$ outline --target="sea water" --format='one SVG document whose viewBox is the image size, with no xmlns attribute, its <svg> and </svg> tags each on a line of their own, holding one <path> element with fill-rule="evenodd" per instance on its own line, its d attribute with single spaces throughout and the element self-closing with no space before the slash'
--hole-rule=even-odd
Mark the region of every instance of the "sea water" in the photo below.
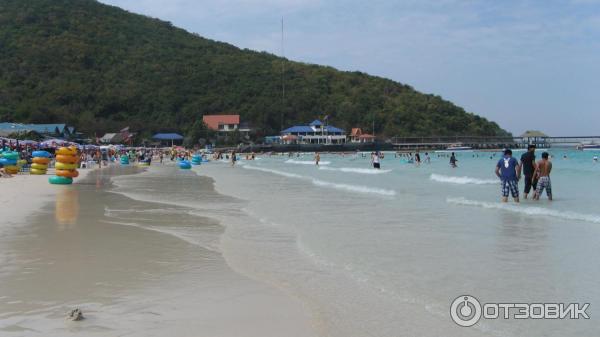
<svg viewBox="0 0 600 337">
<path fill-rule="evenodd" d="M 594 322 L 596 305 L 600 305 L 600 291 L 596 286 L 600 276 L 600 263 L 597 257 L 600 247 L 600 213 L 599 204 L 600 164 L 593 161 L 593 153 L 551 148 L 553 166 L 552 178 L 554 201 L 550 202 L 543 195 L 541 201 L 523 200 L 520 204 L 500 202 L 500 184 L 493 171 L 502 154 L 491 152 L 466 152 L 457 154 L 458 168 L 449 167 L 447 154 L 430 153 L 431 161 L 417 166 L 386 152 L 379 171 L 371 168 L 369 154 L 321 154 L 321 166 L 314 165 L 312 154 L 295 154 L 291 156 L 263 156 L 255 160 L 242 160 L 234 167 L 223 161 L 204 164 L 193 169 L 197 174 L 213 177 L 218 195 L 199 196 L 197 191 L 186 190 L 185 181 L 175 186 L 163 185 L 157 193 L 133 192 L 149 182 L 131 185 L 132 176 L 120 177 L 120 189 L 135 197 L 193 207 L 199 214 L 219 220 L 225 231 L 218 237 L 191 233 L 187 227 L 185 236 L 208 241 L 206 245 L 220 251 L 232 267 L 243 274 L 278 287 L 302 301 L 311 310 L 317 329 L 325 336 L 538 336 L 598 335 L 600 326 Z M 463 328 L 451 322 L 450 303 L 459 295 L 473 295 L 483 303 L 590 302 L 590 320 L 481 320 L 475 327 Z M 169 177 L 178 169 L 169 166 L 151 169 L 147 174 Z"/>
</svg>

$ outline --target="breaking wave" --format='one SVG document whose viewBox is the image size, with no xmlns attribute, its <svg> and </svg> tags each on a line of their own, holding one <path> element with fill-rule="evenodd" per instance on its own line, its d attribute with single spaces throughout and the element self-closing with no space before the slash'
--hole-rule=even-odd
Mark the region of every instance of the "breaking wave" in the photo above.
<svg viewBox="0 0 600 337">
<path fill-rule="evenodd" d="M 368 174 L 382 174 L 391 172 L 392 170 L 389 169 L 385 170 L 381 170 L 370 168 L 358 168 L 342 167 L 338 168 L 328 167 L 320 167 L 318 168 L 322 170 L 333 171 L 338 171 L 347 173 Z"/>
<path fill-rule="evenodd" d="M 448 203 L 466 206 L 475 206 L 490 209 L 498 209 L 531 216 L 545 216 L 569 220 L 574 220 L 595 223 L 600 223 L 600 215 L 576 213 L 576 212 L 556 210 L 537 206 L 527 206 L 495 202 L 489 202 L 470 200 L 462 197 L 460 198 L 447 198 Z"/>
<path fill-rule="evenodd" d="M 265 172 L 274 174 L 286 177 L 306 180 L 310 180 L 314 185 L 318 186 L 325 187 L 352 192 L 370 194 L 375 194 L 385 196 L 392 196 L 396 195 L 396 191 L 392 190 L 376 188 L 366 186 L 346 184 L 335 183 L 312 178 L 292 173 L 271 169 L 264 168 L 253 166 L 245 166 L 242 168 L 253 170 Z"/>
<path fill-rule="evenodd" d="M 499 184 L 499 180 L 495 179 L 481 179 L 465 176 L 460 177 L 452 176 L 448 176 L 437 174 L 430 174 L 430 180 L 438 182 L 458 184 L 464 185 L 467 184 L 483 185 L 488 184 Z"/>
<path fill-rule="evenodd" d="M 290 164 L 307 165 L 315 165 L 315 161 L 303 161 L 299 160 L 289 159 L 284 162 Z M 332 163 L 329 161 L 321 161 L 320 160 L 319 165 L 328 165 Z"/>
</svg>

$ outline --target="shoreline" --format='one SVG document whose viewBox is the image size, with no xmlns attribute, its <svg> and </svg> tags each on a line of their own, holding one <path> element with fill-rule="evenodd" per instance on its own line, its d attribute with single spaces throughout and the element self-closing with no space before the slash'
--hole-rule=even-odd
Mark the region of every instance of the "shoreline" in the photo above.
<svg viewBox="0 0 600 337">
<path fill-rule="evenodd" d="M 88 169 L 78 169 L 79 175 L 74 181 L 72 185 L 53 185 L 48 182 L 48 178 L 53 176 L 54 169 L 49 169 L 47 175 L 36 175 L 22 174 L 14 175 L 10 178 L 4 178 L 0 179 L 0 189 L 18 191 L 18 193 L 0 193 L 0 204 L 5 205 L 7 211 L 3 212 L 2 216 L 5 223 L 10 225 L 25 219 L 46 205 L 60 191 L 71 186 L 76 185 L 87 177 L 90 173 L 99 168 L 90 168 Z M 0 231 L 4 230 L 0 225 Z"/>
<path fill-rule="evenodd" d="M 19 176 L 1 182 L 0 186 L 20 197 L 12 198 L 5 195 L 1 200 L 12 210 L 7 228 L 25 228 L 25 236 L 8 232 L 3 250 L 9 258 L 0 274 L 6 296 L 0 297 L 0 331 L 10 336 L 36 335 L 63 336 L 67 334 L 94 335 L 103 330 L 107 333 L 137 336 L 223 336 L 276 337 L 281 336 L 316 337 L 310 314 L 301 302 L 269 284 L 249 277 L 233 269 L 220 252 L 215 252 L 176 233 L 184 222 L 201 235 L 204 227 L 211 226 L 213 218 L 197 215 L 187 215 L 173 211 L 187 206 L 163 207 L 169 203 L 140 200 L 98 185 L 90 187 L 88 175 L 98 169 L 81 170 L 82 188 L 74 189 L 77 200 L 78 220 L 71 220 L 69 210 L 60 215 L 67 225 L 48 223 L 49 213 L 58 211 L 52 204 L 53 198 L 58 203 L 69 202 L 60 195 L 71 192 L 62 186 L 49 185 L 45 176 Z M 63 314 L 72 306 L 81 307 L 87 319 L 76 323 L 65 322 Z M 130 219 L 109 221 L 108 208 L 121 216 L 131 210 Z M 167 175 L 175 175 L 180 172 L 174 167 L 165 167 Z M 154 167 L 130 175 L 151 174 Z M 103 182 L 112 181 L 112 176 L 99 174 Z M 151 176 L 142 178 L 142 182 L 147 183 Z M 144 216 L 145 212 L 156 215 L 150 217 Z M 48 281 L 52 286 L 42 287 Z M 79 253 L 71 255 L 74 248 Z M 25 276 L 26 282 L 18 281 Z"/>
</svg>

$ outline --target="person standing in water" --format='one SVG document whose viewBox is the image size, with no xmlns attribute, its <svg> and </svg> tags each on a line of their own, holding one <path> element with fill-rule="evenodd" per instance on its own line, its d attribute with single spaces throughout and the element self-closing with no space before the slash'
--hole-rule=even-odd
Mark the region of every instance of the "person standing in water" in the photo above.
<svg viewBox="0 0 600 337">
<path fill-rule="evenodd" d="M 379 151 L 377 151 L 372 154 L 372 159 L 371 157 L 372 164 L 375 169 L 380 169 L 380 158 Z"/>
<path fill-rule="evenodd" d="M 509 191 L 515 202 L 519 203 L 519 196 L 518 183 L 521 173 L 521 169 L 517 160 L 512 157 L 512 152 L 509 148 L 504 151 L 504 157 L 497 162 L 495 173 L 501 180 L 502 192 L 502 202 L 508 202 Z"/>
<path fill-rule="evenodd" d="M 231 156 L 231 165 L 232 167 L 235 166 L 236 160 L 237 160 L 235 151 L 232 151 Z"/>
<path fill-rule="evenodd" d="M 546 152 L 542 152 L 542 159 L 537 163 L 536 168 L 536 175 L 538 178 L 538 187 L 535 192 L 534 196 L 534 200 L 539 200 L 540 196 L 545 189 L 547 194 L 548 200 L 552 201 L 552 189 L 551 184 L 550 175 L 552 168 L 552 163 L 549 159 L 549 154 Z"/>
<path fill-rule="evenodd" d="M 415 162 L 416 166 L 420 166 L 421 162 L 420 152 L 419 154 L 418 150 L 415 154 Z"/>
<path fill-rule="evenodd" d="M 524 177 L 525 182 L 524 193 L 524 199 L 527 199 L 529 193 L 532 187 L 535 193 L 537 182 L 534 178 L 534 175 L 536 171 L 535 152 L 536 146 L 532 144 L 528 146 L 528 151 L 521 156 L 521 163 L 520 163 Z"/>
<path fill-rule="evenodd" d="M 451 167 L 456 168 L 457 166 L 456 164 L 457 160 L 455 156 L 455 154 L 453 151 L 450 158 L 450 163 Z"/>
<path fill-rule="evenodd" d="M 315 154 L 314 158 L 316 166 L 319 166 L 320 158 L 320 154 L 317 152 L 315 152 Z"/>
</svg>

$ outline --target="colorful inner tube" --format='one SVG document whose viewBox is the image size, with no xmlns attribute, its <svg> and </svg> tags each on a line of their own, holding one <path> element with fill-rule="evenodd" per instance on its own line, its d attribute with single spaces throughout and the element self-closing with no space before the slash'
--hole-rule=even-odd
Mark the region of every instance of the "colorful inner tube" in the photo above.
<svg viewBox="0 0 600 337">
<path fill-rule="evenodd" d="M 17 160 L 14 159 L 0 158 L 0 164 L 2 164 L 4 166 L 13 166 L 17 164 Z"/>
<path fill-rule="evenodd" d="M 32 157 L 37 157 L 48 158 L 52 155 L 49 152 L 45 151 L 33 151 L 32 153 Z"/>
<path fill-rule="evenodd" d="M 34 164 L 42 164 L 47 165 L 50 161 L 51 160 L 47 157 L 35 157 L 31 159 Z"/>
<path fill-rule="evenodd" d="M 58 149 L 57 149 L 55 153 L 57 155 L 70 155 L 72 156 L 77 154 L 77 152 L 76 148 L 72 148 L 62 147 Z"/>
<path fill-rule="evenodd" d="M 59 162 L 57 162 L 55 166 L 56 169 L 59 170 L 73 170 L 77 168 L 77 165 L 75 164 L 71 164 Z"/>
<path fill-rule="evenodd" d="M 49 182 L 50 184 L 63 185 L 67 185 L 72 184 L 74 178 L 66 177 L 53 176 L 49 178 Z"/>
<path fill-rule="evenodd" d="M 57 175 L 55 176 L 64 177 L 74 178 L 78 177 L 79 173 L 77 170 L 59 170 L 57 169 L 55 173 Z"/>
<path fill-rule="evenodd" d="M 78 158 L 76 157 L 78 156 L 70 155 L 57 155 L 56 157 L 56 161 L 58 162 L 72 164 L 76 163 Z"/>
<path fill-rule="evenodd" d="M 6 173 L 11 174 L 17 174 L 19 171 L 19 167 L 17 166 L 11 165 L 9 166 L 4 166 L 4 169 Z"/>
<path fill-rule="evenodd" d="M 190 162 L 186 161 L 181 161 L 179 164 L 180 169 L 191 169 L 191 165 Z"/>
<path fill-rule="evenodd" d="M 19 158 L 19 154 L 16 152 L 4 152 L 2 155 L 3 158 L 10 160 L 18 160 Z"/>
<path fill-rule="evenodd" d="M 35 175 L 44 175 L 48 172 L 45 170 L 33 169 L 33 167 L 30 171 L 30 174 Z"/>
<path fill-rule="evenodd" d="M 31 166 L 32 169 L 43 170 L 47 170 L 47 166 L 48 165 L 44 164 L 33 163 Z"/>
</svg>

